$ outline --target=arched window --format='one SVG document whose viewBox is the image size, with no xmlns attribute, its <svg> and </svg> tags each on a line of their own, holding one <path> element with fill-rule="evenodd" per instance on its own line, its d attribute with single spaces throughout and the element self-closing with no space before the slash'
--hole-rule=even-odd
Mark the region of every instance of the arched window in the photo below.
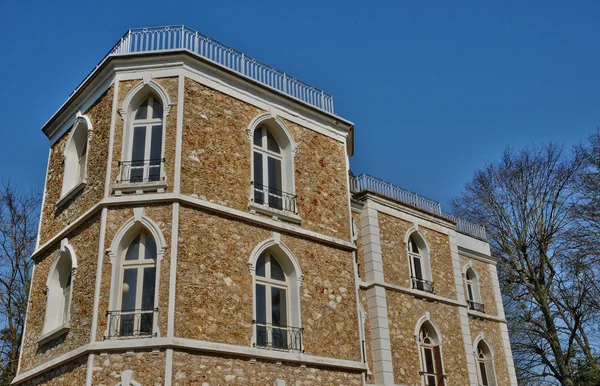
<svg viewBox="0 0 600 386">
<path fill-rule="evenodd" d="M 117 312 L 112 312 L 110 322 L 115 336 L 128 337 L 149 336 L 154 335 L 155 299 L 156 266 L 157 254 L 156 244 L 151 234 L 144 229 L 137 233 L 122 254 L 121 259 L 119 288 Z"/>
<path fill-rule="evenodd" d="M 434 293 L 434 285 L 431 279 L 431 275 L 428 252 L 426 245 L 422 237 L 417 232 L 413 232 L 408 239 L 407 245 L 411 275 L 412 288 L 419 290 Z"/>
<path fill-rule="evenodd" d="M 292 216 L 286 219 L 293 220 L 297 210 L 294 183 L 293 157 L 295 152 L 295 145 L 288 131 L 279 120 L 268 115 L 261 115 L 254 120 L 249 129 L 252 135 L 252 183 L 253 187 L 251 200 L 255 209 L 267 208 L 285 213 Z"/>
<path fill-rule="evenodd" d="M 302 351 L 302 330 L 300 326 L 300 305 L 299 290 L 301 278 L 291 256 L 285 252 L 286 248 L 276 244 L 262 249 L 253 263 L 254 285 L 254 321 L 255 327 L 253 343 L 257 347 L 290 351 Z"/>
<path fill-rule="evenodd" d="M 465 279 L 467 298 L 468 304 L 470 309 L 475 311 L 484 312 L 484 305 L 482 304 L 480 291 L 479 278 L 477 274 L 473 268 L 469 267 L 465 273 Z"/>
<path fill-rule="evenodd" d="M 444 373 L 441 348 L 441 343 L 439 335 L 433 325 L 428 321 L 424 321 L 419 331 L 418 338 L 418 342 L 420 357 L 421 369 L 420 374 L 425 386 L 436 386 L 445 385 L 445 380 L 446 376 Z"/>
<path fill-rule="evenodd" d="M 80 186 L 86 181 L 87 173 L 87 152 L 89 132 L 91 126 L 88 118 L 84 116 L 78 116 L 72 130 L 71 135 L 66 145 L 64 153 L 64 170 L 63 183 L 60 197 L 64 197 Z"/>
<path fill-rule="evenodd" d="M 487 343 L 483 340 L 480 340 L 477 346 L 477 354 L 478 374 L 479 378 L 480 386 L 496 386 L 496 380 L 494 368 L 493 356 L 491 351 Z"/>
<path fill-rule="evenodd" d="M 59 255 L 51 268 L 47 282 L 47 304 L 45 320 L 43 331 L 43 336 L 52 335 L 59 330 L 68 328 L 70 316 L 70 307 L 72 295 L 72 281 L 74 269 L 74 258 L 72 250 L 63 243 Z"/>
<path fill-rule="evenodd" d="M 142 100 L 133 114 L 133 118 L 131 122 L 130 139 L 130 151 L 128 163 L 123 163 L 121 179 L 128 182 L 142 182 L 157 181 L 161 180 L 161 171 L 163 148 L 162 150 L 163 136 L 163 107 L 161 101 L 151 93 L 149 96 Z"/>
</svg>

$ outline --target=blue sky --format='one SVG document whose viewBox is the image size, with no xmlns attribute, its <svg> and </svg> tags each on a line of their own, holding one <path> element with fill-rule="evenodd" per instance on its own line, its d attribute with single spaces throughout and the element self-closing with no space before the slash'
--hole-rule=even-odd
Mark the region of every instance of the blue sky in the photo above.
<svg viewBox="0 0 600 386">
<path fill-rule="evenodd" d="M 4 109 L 0 158 L 0 177 L 22 187 L 42 190 L 49 143 L 39 129 L 128 28 L 182 23 L 333 94 L 337 114 L 356 123 L 356 148 L 350 164 L 356 173 L 366 172 L 442 202 L 445 208 L 449 198 L 458 195 L 475 170 L 498 158 L 506 146 L 519 148 L 535 142 L 559 141 L 571 146 L 595 131 L 600 122 L 600 2 L 514 1 L 493 2 L 391 1 L 220 1 L 216 2 L 120 1 L 1 1 L 0 20 L 4 30 L 0 54 L 0 102 Z"/>
</svg>

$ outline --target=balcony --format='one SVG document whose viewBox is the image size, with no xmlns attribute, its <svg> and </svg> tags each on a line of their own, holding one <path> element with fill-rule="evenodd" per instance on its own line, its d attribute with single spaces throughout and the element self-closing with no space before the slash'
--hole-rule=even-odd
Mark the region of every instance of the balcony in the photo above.
<svg viewBox="0 0 600 386">
<path fill-rule="evenodd" d="M 281 351 L 304 352 L 302 348 L 302 338 L 303 328 L 274 325 L 270 323 L 260 323 L 253 321 L 256 331 L 256 341 L 254 345 L 255 347 Z"/>
<path fill-rule="evenodd" d="M 429 372 L 420 371 L 419 373 L 423 381 L 423 385 L 426 386 L 446 386 L 446 382 L 447 376 L 446 374 Z"/>
<path fill-rule="evenodd" d="M 457 231 L 487 242 L 487 237 L 485 227 L 477 224 L 470 223 L 456 216 L 442 212 L 440 203 L 424 197 L 395 185 L 367 174 L 363 174 L 356 176 L 350 174 L 350 193 L 358 193 L 364 191 L 370 191 L 400 202 L 413 206 L 422 210 L 447 219 L 456 223 Z"/>
<path fill-rule="evenodd" d="M 113 189 L 117 194 L 134 191 L 138 192 L 149 191 L 154 191 L 163 192 L 166 186 L 166 180 L 164 174 L 164 168 L 165 158 L 161 159 L 156 159 L 129 161 L 119 161 L 119 176 Z"/>
<path fill-rule="evenodd" d="M 115 56 L 153 52 L 187 51 L 209 62 L 296 100 L 330 114 L 334 114 L 333 96 L 277 69 L 183 25 L 157 27 L 137 28 L 128 30 L 101 62 Z"/>
<path fill-rule="evenodd" d="M 154 324 L 157 316 L 158 308 L 148 310 L 143 309 L 124 311 L 107 311 L 108 325 L 108 332 L 104 339 L 112 339 L 143 338 L 156 337 L 157 335 L 154 331 Z"/>
<path fill-rule="evenodd" d="M 484 304 L 468 300 L 468 305 L 470 310 L 477 311 L 475 312 L 485 313 L 485 309 Z"/>
<path fill-rule="evenodd" d="M 434 283 L 431 281 L 423 280 L 425 279 L 420 279 L 415 277 L 411 277 L 412 287 L 412 289 L 416 289 L 422 291 L 428 292 L 433 294 L 434 293 Z"/>
<path fill-rule="evenodd" d="M 252 182 L 252 195 L 250 207 L 251 209 L 261 213 L 295 223 L 300 223 L 300 218 L 298 215 L 296 203 L 297 199 L 297 196 L 293 194 Z"/>
</svg>

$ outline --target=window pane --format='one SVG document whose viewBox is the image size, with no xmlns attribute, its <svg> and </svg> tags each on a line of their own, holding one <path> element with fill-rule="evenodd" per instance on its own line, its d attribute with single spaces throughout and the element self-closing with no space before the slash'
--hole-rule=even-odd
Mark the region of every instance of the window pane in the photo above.
<svg viewBox="0 0 600 386">
<path fill-rule="evenodd" d="M 131 243 L 128 248 L 127 251 L 125 260 L 138 260 L 139 254 L 139 252 L 140 234 L 138 234 Z"/>
<path fill-rule="evenodd" d="M 257 260 L 256 267 L 256 275 L 261 277 L 265 277 L 265 257 L 264 253 L 262 253 Z"/>
<path fill-rule="evenodd" d="M 286 293 L 286 289 L 277 288 L 273 287 L 271 290 L 271 302 L 272 324 L 279 326 L 287 326 L 287 314 Z"/>
<path fill-rule="evenodd" d="M 418 254 L 420 253 L 418 247 L 413 238 L 414 237 L 410 237 L 409 242 L 409 250 L 414 253 Z"/>
<path fill-rule="evenodd" d="M 434 367 L 433 355 L 432 350 L 431 348 L 424 348 L 425 370 L 425 371 L 429 373 L 433 373 L 435 372 Z"/>
<path fill-rule="evenodd" d="M 254 201 L 259 204 L 263 204 L 265 202 L 263 188 L 263 168 L 262 161 L 263 163 L 262 153 L 254 152 L 253 178 L 254 184 Z"/>
<path fill-rule="evenodd" d="M 482 382 L 482 386 L 488 386 L 488 380 L 487 375 L 486 364 L 483 362 L 479 362 L 481 378 Z"/>
<path fill-rule="evenodd" d="M 275 189 L 278 191 L 282 191 L 281 164 L 281 160 L 276 159 L 268 156 L 268 169 L 269 189 L 271 192 L 271 189 Z"/>
<path fill-rule="evenodd" d="M 419 258 L 415 257 L 413 257 L 413 265 L 414 271 L 413 273 L 415 278 L 420 279 L 422 280 L 423 278 L 422 268 L 421 265 L 421 261 Z"/>
<path fill-rule="evenodd" d="M 266 323 L 266 287 L 261 284 L 256 284 L 256 322 L 262 324 Z"/>
<path fill-rule="evenodd" d="M 154 308 L 155 279 L 156 271 L 154 267 L 144 268 L 143 276 L 142 297 L 142 310 L 150 310 Z"/>
<path fill-rule="evenodd" d="M 132 269 L 125 269 L 123 275 L 122 293 L 121 310 L 124 311 L 130 311 L 135 309 L 135 305 L 137 284 L 137 267 Z"/>
<path fill-rule="evenodd" d="M 153 238 L 150 234 L 146 233 L 145 238 L 144 246 L 145 248 L 145 256 L 144 258 L 148 260 L 152 260 L 156 259 L 156 246 L 155 242 Z"/>
<path fill-rule="evenodd" d="M 151 335 L 152 333 L 153 327 L 152 329 L 153 323 L 153 316 L 154 316 L 153 312 L 147 312 L 139 315 L 140 319 L 140 334 L 145 335 Z"/>
<path fill-rule="evenodd" d="M 474 301 L 474 298 L 472 289 L 472 285 L 471 283 L 467 283 L 468 296 L 468 300 L 473 301 Z"/>
<path fill-rule="evenodd" d="M 132 156 L 131 161 L 143 161 L 145 158 L 145 152 L 146 130 L 146 126 L 137 126 L 139 127 L 134 127 L 134 131 L 132 152 Z M 135 164 L 131 166 L 142 166 L 140 165 L 135 165 Z"/>
<path fill-rule="evenodd" d="M 162 118 L 163 114 L 162 104 L 160 102 L 157 98 L 153 98 L 153 102 L 152 109 L 153 109 L 152 118 Z"/>
<path fill-rule="evenodd" d="M 258 128 L 256 128 L 253 135 L 253 141 L 254 145 L 261 147 L 262 147 L 262 128 L 260 127 Z"/>
<path fill-rule="evenodd" d="M 162 125 L 156 125 L 152 127 L 151 142 L 150 155 L 150 159 L 161 159 L 162 141 Z"/>
<path fill-rule="evenodd" d="M 279 145 L 276 140 L 271 133 L 267 130 L 266 132 L 267 140 L 267 149 L 274 152 L 279 153 L 280 153 L 280 149 Z"/>
<path fill-rule="evenodd" d="M 143 102 L 142 102 L 137 111 L 135 117 L 135 119 L 147 119 L 147 113 L 148 99 L 147 99 Z"/>
<path fill-rule="evenodd" d="M 270 275 L 271 273 L 271 279 L 279 280 L 284 281 L 286 280 L 283 270 L 275 258 L 271 257 L 270 262 L 271 270 Z"/>
</svg>

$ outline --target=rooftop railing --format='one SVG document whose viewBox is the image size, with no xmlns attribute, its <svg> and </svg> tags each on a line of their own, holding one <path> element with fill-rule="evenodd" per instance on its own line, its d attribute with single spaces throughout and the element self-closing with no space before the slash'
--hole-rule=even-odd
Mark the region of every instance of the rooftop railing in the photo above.
<svg viewBox="0 0 600 386">
<path fill-rule="evenodd" d="M 187 50 L 213 63 L 219 65 L 287 95 L 333 115 L 334 113 L 333 96 L 302 81 L 276 69 L 262 62 L 183 25 L 168 26 L 130 29 L 112 49 L 108 55 L 114 55 L 175 50 Z"/>
<path fill-rule="evenodd" d="M 351 193 L 356 193 L 367 190 L 415 207 L 442 217 L 449 219 L 457 224 L 457 231 L 464 234 L 486 241 L 487 239 L 485 227 L 477 224 L 470 223 L 457 216 L 442 212 L 440 203 L 433 200 L 429 199 L 385 181 L 367 174 L 362 174 L 358 176 L 350 175 L 350 189 Z"/>
</svg>

